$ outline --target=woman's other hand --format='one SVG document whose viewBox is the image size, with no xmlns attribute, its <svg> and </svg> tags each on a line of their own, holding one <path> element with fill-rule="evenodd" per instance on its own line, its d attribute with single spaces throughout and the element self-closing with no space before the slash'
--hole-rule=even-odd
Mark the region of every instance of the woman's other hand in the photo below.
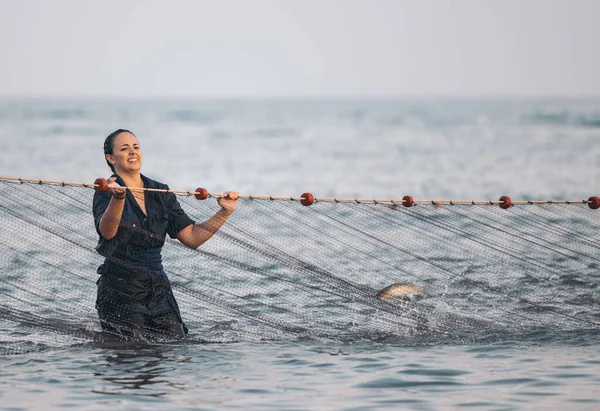
<svg viewBox="0 0 600 411">
<path fill-rule="evenodd" d="M 235 210 L 238 198 L 239 198 L 239 193 L 234 191 L 225 192 L 226 196 L 217 198 L 217 202 L 229 216 Z"/>
</svg>

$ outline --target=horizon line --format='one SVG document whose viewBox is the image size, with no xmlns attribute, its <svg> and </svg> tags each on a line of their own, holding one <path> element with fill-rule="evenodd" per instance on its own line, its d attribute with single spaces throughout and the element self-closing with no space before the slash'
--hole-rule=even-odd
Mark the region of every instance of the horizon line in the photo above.
<svg viewBox="0 0 600 411">
<path fill-rule="evenodd" d="M 26 93 L 0 93 L 0 100 L 53 100 L 57 101 L 80 100 L 118 100 L 183 101 L 420 101 L 445 100 L 454 101 L 458 100 L 465 101 L 480 101 L 484 100 L 491 101 L 511 101 L 520 100 L 524 101 L 547 100 L 593 100 L 600 99 L 600 94 L 491 94 L 476 94 L 470 95 L 448 94 L 411 94 L 383 95 L 333 94 L 315 95 L 309 94 L 303 95 L 299 94 L 279 95 L 194 95 L 160 94 L 152 95 L 136 94 L 74 94 Z"/>
</svg>

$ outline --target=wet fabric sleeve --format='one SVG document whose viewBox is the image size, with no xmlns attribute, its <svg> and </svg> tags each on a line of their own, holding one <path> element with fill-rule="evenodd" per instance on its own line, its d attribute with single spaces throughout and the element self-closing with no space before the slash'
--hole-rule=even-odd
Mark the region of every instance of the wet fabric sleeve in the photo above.
<svg viewBox="0 0 600 411">
<path fill-rule="evenodd" d="M 167 209 L 168 217 L 167 234 L 172 238 L 176 238 L 177 234 L 184 228 L 190 225 L 195 224 L 195 221 L 190 218 L 181 207 L 174 193 L 167 193 L 166 205 Z"/>
</svg>

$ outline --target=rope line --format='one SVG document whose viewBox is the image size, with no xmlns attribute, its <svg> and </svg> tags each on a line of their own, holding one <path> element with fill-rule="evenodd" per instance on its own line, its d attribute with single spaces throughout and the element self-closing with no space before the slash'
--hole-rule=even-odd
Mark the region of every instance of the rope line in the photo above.
<svg viewBox="0 0 600 411">
<path fill-rule="evenodd" d="M 448 205 L 502 205 L 506 202 L 502 200 L 470 200 L 438 199 L 427 200 L 387 199 L 364 199 L 348 198 L 326 197 L 315 197 L 314 202 L 370 204 L 389 203 L 393 206 L 403 205 L 411 200 L 415 204 L 431 204 L 435 206 Z M 96 189 L 101 188 L 100 184 L 92 183 L 71 182 L 15 177 L 0 176 L 0 180 L 18 182 L 22 184 L 26 183 L 44 185 L 56 185 L 63 186 L 82 187 Z M 532 205 L 555 204 L 564 204 L 568 205 L 577 204 L 592 204 L 595 202 L 591 199 L 565 200 L 511 200 L 510 205 Z M 146 191 L 150 192 L 171 193 L 184 196 L 200 196 L 205 193 L 198 191 L 146 188 L 124 186 L 121 188 L 135 192 L 142 192 Z M 299 201 L 308 200 L 308 198 L 301 196 L 297 197 L 291 196 L 255 195 L 239 195 L 240 199 L 280 201 Z M 227 197 L 228 193 L 208 193 L 205 195 L 209 198 Z"/>
</svg>

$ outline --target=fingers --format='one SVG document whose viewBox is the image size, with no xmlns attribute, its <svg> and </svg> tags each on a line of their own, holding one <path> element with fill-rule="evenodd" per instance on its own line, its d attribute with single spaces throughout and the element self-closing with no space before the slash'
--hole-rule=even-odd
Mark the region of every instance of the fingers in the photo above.
<svg viewBox="0 0 600 411">
<path fill-rule="evenodd" d="M 236 207 L 237 201 L 239 198 L 239 193 L 234 191 L 229 191 L 224 193 L 224 196 L 218 198 L 217 200 L 218 204 L 222 207 L 222 209 L 226 211 L 228 215 L 234 211 Z"/>
<path fill-rule="evenodd" d="M 115 193 L 120 197 L 125 193 L 125 189 L 116 182 L 116 177 L 112 177 L 107 181 L 108 183 L 108 187 L 110 192 L 114 195 Z"/>
<path fill-rule="evenodd" d="M 121 186 L 116 182 L 116 178 L 114 177 L 110 177 L 108 181 L 107 180 L 109 188 L 120 188 Z"/>
<path fill-rule="evenodd" d="M 226 196 L 225 198 L 232 200 L 238 200 L 239 198 L 239 193 L 235 191 L 228 191 L 224 193 L 226 194 Z"/>
</svg>

